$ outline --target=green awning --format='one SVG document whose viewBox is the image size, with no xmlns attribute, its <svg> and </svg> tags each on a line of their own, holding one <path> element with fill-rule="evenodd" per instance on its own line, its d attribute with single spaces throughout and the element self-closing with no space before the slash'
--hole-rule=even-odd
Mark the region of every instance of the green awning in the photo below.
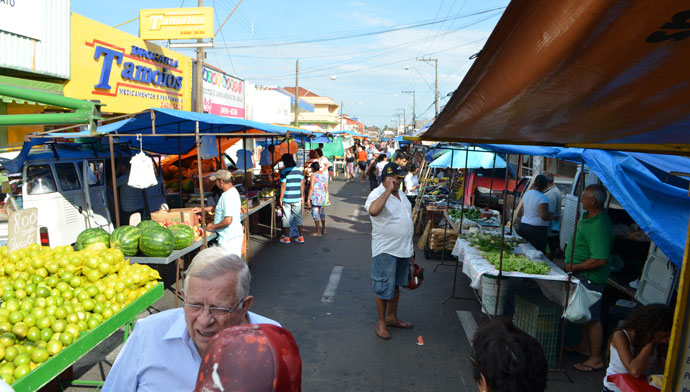
<svg viewBox="0 0 690 392">
<path fill-rule="evenodd" d="M 0 84 L 4 85 L 24 88 L 39 92 L 44 92 L 54 94 L 63 95 L 63 85 L 59 83 L 56 83 L 18 78 L 0 75 Z M 4 95 L 0 95 L 0 101 L 7 103 L 27 104 L 38 105 L 46 105 L 42 103 L 26 100 Z"/>
</svg>

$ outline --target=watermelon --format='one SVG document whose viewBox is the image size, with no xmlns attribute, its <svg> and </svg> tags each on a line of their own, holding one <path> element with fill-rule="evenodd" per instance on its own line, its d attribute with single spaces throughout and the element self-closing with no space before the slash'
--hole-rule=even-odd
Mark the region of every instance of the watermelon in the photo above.
<svg viewBox="0 0 690 392">
<path fill-rule="evenodd" d="M 149 257 L 166 257 L 174 250 L 174 236 L 170 230 L 161 226 L 156 227 L 142 228 L 139 240 L 139 248 L 143 254 Z"/>
<path fill-rule="evenodd" d="M 120 249 L 125 256 L 134 256 L 138 253 L 139 239 L 141 230 L 135 226 L 124 225 L 114 230 L 111 235 L 111 248 Z"/>
<path fill-rule="evenodd" d="M 147 228 L 154 227 L 161 227 L 161 226 L 158 222 L 150 220 L 143 220 L 136 226 L 141 230 L 143 230 Z"/>
<path fill-rule="evenodd" d="M 189 246 L 193 243 L 194 239 L 194 232 L 192 228 L 187 225 L 183 224 L 177 224 L 167 227 L 172 233 L 174 237 L 174 249 L 176 250 L 183 249 Z"/>
<path fill-rule="evenodd" d="M 82 231 L 78 236 L 76 242 L 77 250 L 80 250 L 90 248 L 108 248 L 110 245 L 110 234 L 101 228 L 92 228 Z"/>
<path fill-rule="evenodd" d="M 189 193 L 193 191 L 194 189 L 194 181 L 191 179 L 186 179 L 188 180 L 183 180 L 182 184 L 182 188 L 183 192 Z"/>
</svg>

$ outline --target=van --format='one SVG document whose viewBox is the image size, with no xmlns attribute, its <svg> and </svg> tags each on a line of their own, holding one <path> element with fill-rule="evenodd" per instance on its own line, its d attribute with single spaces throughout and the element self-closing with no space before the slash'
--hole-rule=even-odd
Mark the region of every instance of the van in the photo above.
<svg viewBox="0 0 690 392">
<path fill-rule="evenodd" d="M 8 165 L 9 159 L 0 160 L 0 165 L 7 173 L 8 181 L 1 186 L 4 197 L 4 213 L 0 215 L 0 244 L 7 244 L 7 218 L 11 211 L 34 207 L 38 209 L 39 243 L 53 247 L 74 244 L 78 235 L 87 228 L 101 228 L 111 233 L 114 228 L 114 209 L 112 201 L 112 193 L 109 189 L 110 177 L 110 153 L 102 148 L 98 149 L 91 145 L 81 145 L 55 143 L 38 150 L 31 150 L 18 169 L 16 159 L 13 165 Z M 165 199 L 163 185 L 158 169 L 159 185 L 145 189 L 148 213 L 162 209 Z M 132 154 L 129 149 L 119 147 L 115 156 L 129 159 Z M 3 155 L 5 159 L 19 154 L 12 153 Z M 10 173 L 10 167 L 18 172 Z"/>
</svg>

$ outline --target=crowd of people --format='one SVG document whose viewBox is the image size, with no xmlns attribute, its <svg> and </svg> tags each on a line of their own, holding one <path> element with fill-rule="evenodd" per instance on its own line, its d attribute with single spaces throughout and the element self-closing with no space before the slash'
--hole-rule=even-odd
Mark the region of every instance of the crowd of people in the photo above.
<svg viewBox="0 0 690 392">
<path fill-rule="evenodd" d="M 229 171 L 219 169 L 211 178 L 221 192 L 218 202 L 206 211 L 214 217 L 205 227 L 218 233 L 217 246 L 202 250 L 195 256 L 185 274 L 182 308 L 167 310 L 140 320 L 118 356 L 106 380 L 103 391 L 215 390 L 301 391 L 301 361 L 297 344 L 292 335 L 276 321 L 249 311 L 255 299 L 250 293 L 250 272 L 241 257 L 242 233 L 239 216 L 240 199 Z M 419 188 L 419 165 L 409 152 L 371 143 L 357 143 L 345 152 L 345 174 L 348 182 L 369 180 L 370 192 L 364 205 L 371 222 L 371 283 L 377 315 L 375 335 L 382 340 L 391 340 L 391 328 L 413 329 L 413 324 L 398 318 L 400 292 L 410 281 L 410 260 L 414 258 L 412 210 Z M 583 372 L 607 369 L 601 392 L 620 390 L 606 377 L 617 373 L 640 377 L 649 373 L 651 366 L 662 364 L 672 325 L 673 310 L 665 305 L 640 306 L 616 328 L 609 342 L 610 359 L 607 366 L 602 356 L 603 339 L 601 299 L 590 307 L 591 319 L 581 326 L 579 346 L 566 348 L 587 357 L 574 367 Z M 479 391 L 545 391 L 548 367 L 544 352 L 538 341 L 508 322 L 496 321 L 487 324 L 478 330 L 472 342 L 471 360 L 473 375 Z M 325 235 L 332 165 L 319 148 L 311 151 L 304 167 L 298 167 L 293 155 L 285 152 L 281 157 L 280 188 L 277 204 L 282 216 L 283 232 L 280 243 L 304 243 L 303 209 L 310 210 L 314 223 L 313 237 Z M 589 290 L 602 292 L 609 273 L 608 261 L 613 240 L 611 221 L 604 206 L 607 191 L 600 185 L 589 185 L 582 194 L 582 207 L 585 213 L 570 241 L 573 247 L 565 252 L 566 271 L 574 274 Z M 531 190 L 523 196 L 524 211 L 519 228 L 520 234 L 539 250 L 547 251 L 559 214 L 560 197 L 551 172 L 536 176 Z M 229 355 L 239 349 L 243 356 Z"/>
</svg>

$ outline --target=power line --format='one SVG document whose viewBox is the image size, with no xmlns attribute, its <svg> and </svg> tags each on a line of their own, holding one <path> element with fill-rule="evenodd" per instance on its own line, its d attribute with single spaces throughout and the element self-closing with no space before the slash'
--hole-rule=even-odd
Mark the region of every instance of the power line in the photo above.
<svg viewBox="0 0 690 392">
<path fill-rule="evenodd" d="M 470 14 L 460 16 L 456 16 L 439 20 L 430 21 L 409 25 L 404 25 L 399 27 L 370 32 L 345 35 L 334 37 L 307 39 L 305 40 L 285 41 L 277 44 L 282 46 L 321 42 L 357 38 L 394 32 L 441 23 L 450 20 L 464 18 L 502 10 L 506 7 L 497 8 L 481 11 Z M 254 48 L 264 46 L 257 44 L 252 45 L 245 45 L 229 46 L 229 48 L 236 49 Z M 216 43 L 216 46 L 228 45 L 226 43 Z"/>
</svg>

